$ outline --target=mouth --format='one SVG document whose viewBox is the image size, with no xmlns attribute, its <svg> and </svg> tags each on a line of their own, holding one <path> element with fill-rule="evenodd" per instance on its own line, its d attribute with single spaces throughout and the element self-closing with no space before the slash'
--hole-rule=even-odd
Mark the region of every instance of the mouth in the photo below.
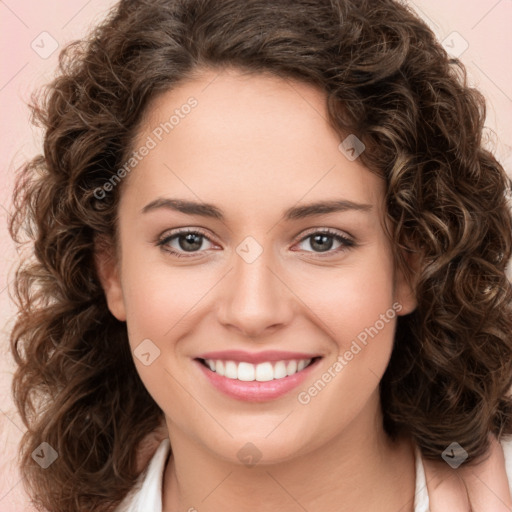
<svg viewBox="0 0 512 512">
<path fill-rule="evenodd" d="M 262 402 L 275 399 L 289 393 L 306 379 L 319 364 L 323 356 L 314 356 L 316 357 L 288 359 L 270 360 L 253 363 L 242 360 L 232 360 L 208 358 L 195 358 L 194 362 L 210 384 L 219 391 L 228 396 L 235 399 L 254 402 Z"/>
</svg>

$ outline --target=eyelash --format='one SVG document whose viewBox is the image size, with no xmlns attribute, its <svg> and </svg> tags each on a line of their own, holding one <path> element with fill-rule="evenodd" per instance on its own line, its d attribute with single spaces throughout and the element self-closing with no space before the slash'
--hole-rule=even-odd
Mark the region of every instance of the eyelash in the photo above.
<svg viewBox="0 0 512 512">
<path fill-rule="evenodd" d="M 341 247 L 335 250 L 330 250 L 324 253 L 316 253 L 313 251 L 305 251 L 308 252 L 312 252 L 321 258 L 327 256 L 331 256 L 345 251 L 355 246 L 356 245 L 354 241 L 328 228 L 324 230 L 312 231 L 300 239 L 295 243 L 300 243 L 315 235 L 328 235 L 334 238 L 338 242 L 342 243 Z M 198 229 L 183 229 L 162 238 L 157 241 L 156 245 L 162 248 L 162 250 L 172 255 L 180 258 L 184 257 L 186 258 L 191 257 L 201 251 L 192 252 L 188 255 L 165 247 L 165 245 L 174 239 L 187 234 L 192 234 L 201 236 L 211 242 L 206 233 Z"/>
</svg>

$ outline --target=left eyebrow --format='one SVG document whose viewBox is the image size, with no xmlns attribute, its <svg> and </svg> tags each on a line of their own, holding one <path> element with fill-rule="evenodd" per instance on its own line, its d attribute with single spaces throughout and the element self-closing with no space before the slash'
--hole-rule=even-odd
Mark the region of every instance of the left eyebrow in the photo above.
<svg viewBox="0 0 512 512">
<path fill-rule="evenodd" d="M 313 216 L 329 214 L 329 213 L 349 211 L 352 210 L 366 212 L 370 212 L 373 207 L 371 204 L 359 203 L 347 200 L 331 200 L 311 203 L 303 205 L 291 207 L 284 211 L 283 216 L 286 221 L 297 220 Z M 140 213 L 146 213 L 155 209 L 164 208 L 192 215 L 197 215 L 225 221 L 225 216 L 221 209 L 212 204 L 180 199 L 158 198 L 143 207 Z"/>
<path fill-rule="evenodd" d="M 328 214 L 331 213 L 348 211 L 352 210 L 365 212 L 369 212 L 373 209 L 371 204 L 359 203 L 347 200 L 334 200 L 330 201 L 317 202 L 299 206 L 291 207 L 284 212 L 284 220 L 297 220 L 312 216 Z"/>
</svg>

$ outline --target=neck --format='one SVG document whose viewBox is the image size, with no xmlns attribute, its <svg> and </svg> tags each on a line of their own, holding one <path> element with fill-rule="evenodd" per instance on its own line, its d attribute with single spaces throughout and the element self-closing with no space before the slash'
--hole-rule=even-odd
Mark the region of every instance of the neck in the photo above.
<svg viewBox="0 0 512 512">
<path fill-rule="evenodd" d="M 415 464 L 413 444 L 405 438 L 393 443 L 383 431 L 379 402 L 376 398 L 377 408 L 367 407 L 356 420 L 339 434 L 316 450 L 283 462 L 247 467 L 242 464 L 223 459 L 200 446 L 172 424 L 168 426 L 173 453 L 168 460 L 165 471 L 163 485 L 163 511 L 199 510 L 203 512 L 246 512 L 253 511 L 256 503 L 259 511 L 263 512 L 279 510 L 293 512 L 301 509 L 340 512 L 359 510 L 368 510 L 412 512 L 415 492 Z"/>
</svg>

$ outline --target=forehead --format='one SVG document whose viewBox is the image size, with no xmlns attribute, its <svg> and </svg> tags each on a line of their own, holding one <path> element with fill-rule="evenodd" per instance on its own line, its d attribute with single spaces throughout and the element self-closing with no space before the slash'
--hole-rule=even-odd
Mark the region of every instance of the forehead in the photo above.
<svg viewBox="0 0 512 512">
<path fill-rule="evenodd" d="M 358 202 L 376 203 L 383 198 L 383 181 L 356 160 L 350 161 L 339 148 L 343 138 L 328 125 L 325 93 L 314 86 L 265 74 L 245 74 L 235 70 L 209 71 L 158 96 L 148 107 L 139 128 L 135 149 L 148 143 L 153 147 L 138 164 L 129 177 L 142 200 L 148 202 L 166 193 L 181 197 L 200 198 L 211 203 L 225 203 L 238 208 L 261 208 L 263 200 L 267 205 L 326 199 L 346 199 Z"/>
</svg>

